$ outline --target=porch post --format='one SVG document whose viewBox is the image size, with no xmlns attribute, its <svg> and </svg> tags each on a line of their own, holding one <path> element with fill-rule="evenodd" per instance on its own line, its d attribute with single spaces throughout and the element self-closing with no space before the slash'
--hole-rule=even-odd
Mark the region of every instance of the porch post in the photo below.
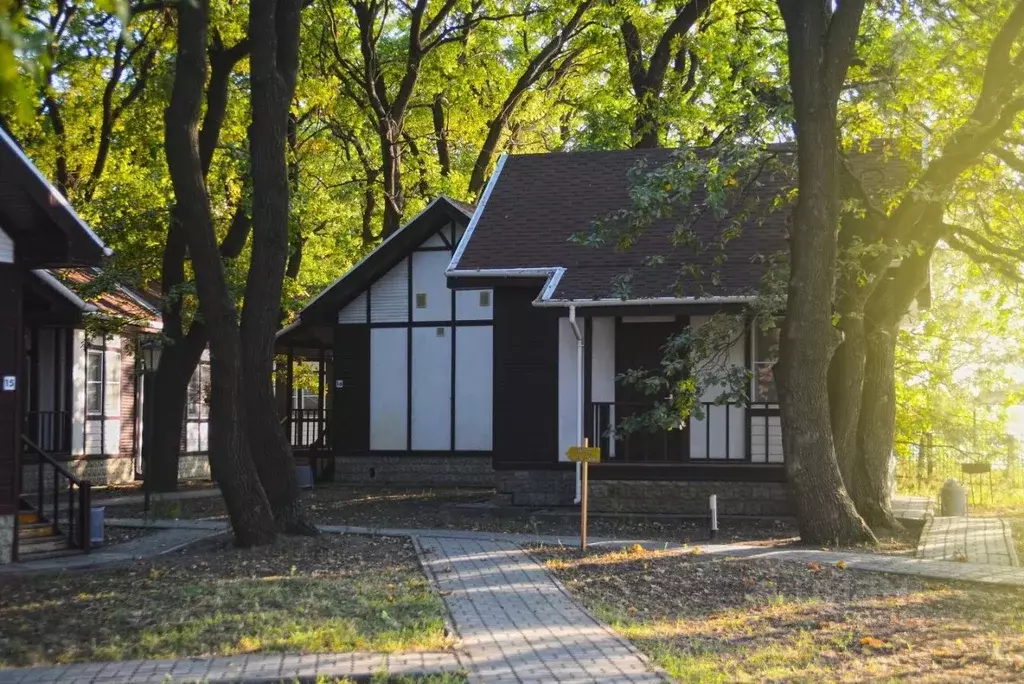
<svg viewBox="0 0 1024 684">
<path fill-rule="evenodd" d="M 291 443 L 293 433 L 292 418 L 294 414 L 293 409 L 293 398 L 294 392 L 293 383 L 294 367 L 293 369 L 294 357 L 293 348 L 290 344 L 287 348 L 286 394 L 286 405 L 285 424 L 287 432 L 287 438 Z"/>
</svg>

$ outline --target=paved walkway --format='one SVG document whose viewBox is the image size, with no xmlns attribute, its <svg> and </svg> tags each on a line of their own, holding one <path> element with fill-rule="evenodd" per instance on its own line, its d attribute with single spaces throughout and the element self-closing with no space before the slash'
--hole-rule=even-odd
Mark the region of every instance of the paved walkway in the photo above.
<svg viewBox="0 0 1024 684">
<path fill-rule="evenodd" d="M 628 642 L 581 608 L 541 565 L 515 543 L 442 537 L 419 537 L 418 541 L 425 564 L 445 599 L 462 640 L 461 649 L 472 681 L 493 683 L 516 682 L 522 684 L 553 682 L 665 682 L 663 675 L 651 671 L 648 661 Z"/>
<path fill-rule="evenodd" d="M 922 496 L 902 495 L 897 495 L 892 498 L 891 506 L 894 516 L 897 520 L 922 522 L 926 520 L 934 514 L 934 502 L 931 498 Z"/>
<path fill-rule="evenodd" d="M 948 561 L 955 561 L 1005 567 L 1019 567 L 1010 524 L 1003 519 L 986 517 L 932 517 L 926 522 L 922 531 L 917 552 L 918 558 Z"/>
<path fill-rule="evenodd" d="M 107 663 L 86 663 L 44 668 L 27 668 L 0 670 L 0 684 L 147 684 L 217 682 L 244 682 L 251 684 L 266 682 L 316 681 L 318 677 L 368 678 L 384 670 L 394 676 L 418 676 L 463 670 L 458 658 L 454 653 L 413 653 L 403 654 L 343 653 L 339 654 L 277 654 L 171 660 L 128 661 Z"/>
</svg>

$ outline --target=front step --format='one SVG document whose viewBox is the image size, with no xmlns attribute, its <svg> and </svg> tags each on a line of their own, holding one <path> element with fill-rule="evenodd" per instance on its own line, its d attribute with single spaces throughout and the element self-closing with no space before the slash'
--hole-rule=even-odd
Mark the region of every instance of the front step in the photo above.
<svg viewBox="0 0 1024 684">
<path fill-rule="evenodd" d="M 36 557 L 40 554 L 47 554 L 68 549 L 68 539 L 64 534 L 54 533 L 52 526 L 48 523 L 37 523 L 25 528 L 19 528 L 18 543 L 19 558 L 23 560 Z"/>
</svg>

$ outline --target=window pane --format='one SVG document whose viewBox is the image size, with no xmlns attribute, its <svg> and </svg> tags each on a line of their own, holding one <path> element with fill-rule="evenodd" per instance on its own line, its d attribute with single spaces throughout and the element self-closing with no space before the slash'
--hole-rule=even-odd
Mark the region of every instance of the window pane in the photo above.
<svg viewBox="0 0 1024 684">
<path fill-rule="evenodd" d="M 90 350 L 87 354 L 87 360 L 86 377 L 87 381 L 93 381 L 98 382 L 102 380 L 102 352 Z"/>
<path fill-rule="evenodd" d="M 768 330 L 763 330 L 757 325 L 755 340 L 755 361 L 753 370 L 755 383 L 754 402 L 764 402 L 777 403 L 778 399 L 774 378 L 774 366 L 778 356 L 779 327 Z"/>
<path fill-rule="evenodd" d="M 102 409 L 102 384 L 89 382 L 86 387 L 86 412 L 90 415 L 95 415 L 100 413 Z"/>
<path fill-rule="evenodd" d="M 207 364 L 201 364 L 199 368 L 200 372 L 200 385 L 199 408 L 201 418 L 208 418 L 209 414 L 210 390 L 210 366 Z"/>
</svg>

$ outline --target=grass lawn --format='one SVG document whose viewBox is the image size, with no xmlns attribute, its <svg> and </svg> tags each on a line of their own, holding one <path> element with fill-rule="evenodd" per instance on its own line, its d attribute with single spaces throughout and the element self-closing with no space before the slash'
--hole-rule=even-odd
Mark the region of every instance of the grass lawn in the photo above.
<svg viewBox="0 0 1024 684">
<path fill-rule="evenodd" d="M 542 535 L 575 536 L 579 534 L 579 518 L 524 509 L 516 515 L 496 514 L 483 505 L 495 496 L 493 490 L 477 488 L 399 488 L 322 485 L 303 495 L 311 519 L 318 523 L 382 528 L 457 529 Z M 591 537 L 605 537 L 700 542 L 707 538 L 707 523 L 703 520 L 656 521 L 642 518 L 614 518 L 591 516 L 589 530 Z M 752 520 L 722 519 L 719 541 L 754 541 L 764 543 L 790 543 L 796 537 L 796 530 L 791 521 L 770 519 Z M 164 517 L 197 518 L 226 518 L 223 502 L 219 497 L 170 501 Z M 107 517 L 142 517 L 142 506 L 138 504 L 107 505 Z"/>
<path fill-rule="evenodd" d="M 443 601 L 431 591 L 409 540 L 329 534 L 314 538 L 283 539 L 269 547 L 250 550 L 235 549 L 226 538 L 211 539 L 169 556 L 103 571 L 0 578 L 0 667 L 87 661 L 167 658 L 259 652 L 305 652 L 443 650 L 452 645 L 445 629 Z"/>
<path fill-rule="evenodd" d="M 688 682 L 781 681 L 1019 681 L 1024 678 L 1024 590 L 932 582 L 910 577 L 851 571 L 839 567 L 703 556 L 693 551 L 647 552 L 643 551 L 591 552 L 549 547 L 533 551 L 561 579 L 577 599 L 643 650 L 678 680 Z"/>
</svg>

